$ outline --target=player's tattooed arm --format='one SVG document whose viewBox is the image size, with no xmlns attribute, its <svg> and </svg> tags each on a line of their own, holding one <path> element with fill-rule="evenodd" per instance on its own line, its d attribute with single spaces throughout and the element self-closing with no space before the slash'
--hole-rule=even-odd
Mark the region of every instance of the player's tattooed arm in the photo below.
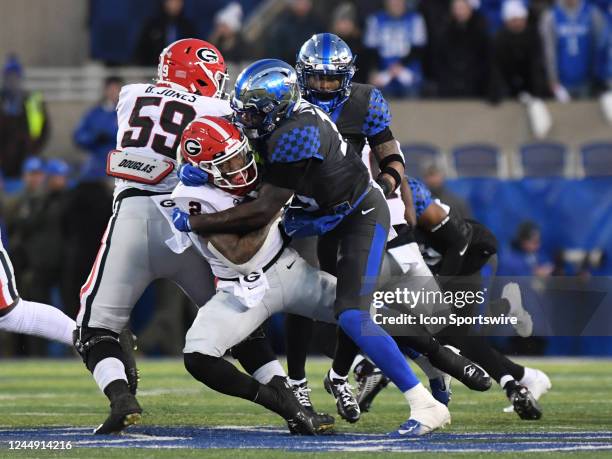
<svg viewBox="0 0 612 459">
<path fill-rule="evenodd" d="M 272 226 L 277 221 L 274 217 L 267 225 L 244 235 L 228 234 L 215 234 L 208 237 L 208 241 L 229 261 L 237 265 L 246 263 L 252 259 L 257 253 L 264 243 Z"/>
<path fill-rule="evenodd" d="M 265 182 L 260 189 L 257 199 L 220 212 L 215 213 L 189 216 L 189 221 L 192 231 L 206 237 L 212 234 L 225 234 L 229 233 L 240 234 L 246 234 L 266 226 L 270 223 L 292 195 L 294 191 L 275 186 Z"/>
<path fill-rule="evenodd" d="M 416 212 L 415 207 L 413 203 L 413 198 L 411 189 L 406 178 L 404 177 L 400 186 L 400 191 L 401 197 L 405 207 L 404 215 L 407 223 L 411 225 L 413 228 L 417 226 Z"/>
<path fill-rule="evenodd" d="M 412 193 L 405 177 L 405 173 L 404 164 L 399 161 L 390 161 L 383 169 L 389 168 L 393 169 L 397 172 L 398 176 L 402 178 L 401 183 L 396 183 L 397 177 L 383 171 L 378 177 L 388 182 L 393 190 L 400 188 L 400 193 L 406 209 L 405 214 L 406 221 L 414 227 L 416 224 L 416 215 L 412 197 Z M 403 156 L 395 139 L 393 139 L 379 144 L 372 147 L 372 152 L 376 159 L 378 164 L 382 164 L 384 159 L 393 155 Z"/>
</svg>

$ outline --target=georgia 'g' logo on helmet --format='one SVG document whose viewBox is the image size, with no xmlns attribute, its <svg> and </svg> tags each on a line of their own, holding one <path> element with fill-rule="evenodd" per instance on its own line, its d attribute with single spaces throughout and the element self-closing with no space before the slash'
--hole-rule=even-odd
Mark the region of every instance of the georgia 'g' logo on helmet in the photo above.
<svg viewBox="0 0 612 459">
<path fill-rule="evenodd" d="M 197 155 L 202 151 L 202 148 L 200 142 L 194 139 L 187 139 L 184 143 L 184 144 L 183 148 L 186 154 L 194 156 Z"/>
<path fill-rule="evenodd" d="M 206 63 L 215 63 L 219 61 L 219 57 L 216 51 L 210 48 L 201 48 L 197 50 L 196 54 L 199 59 Z"/>
<path fill-rule="evenodd" d="M 161 86 L 167 86 L 171 84 L 177 85 L 192 93 L 210 97 L 226 98 L 225 85 L 228 79 L 227 70 L 222 53 L 212 44 L 203 40 L 188 38 L 174 42 L 164 49 L 160 55 L 157 84 Z"/>
<path fill-rule="evenodd" d="M 184 160 L 206 172 L 209 176 L 208 183 L 235 195 L 244 196 L 257 185 L 257 169 L 254 155 L 245 136 L 240 129 L 226 118 L 211 116 L 204 116 L 194 120 L 185 127 L 181 137 L 181 154 Z"/>
</svg>

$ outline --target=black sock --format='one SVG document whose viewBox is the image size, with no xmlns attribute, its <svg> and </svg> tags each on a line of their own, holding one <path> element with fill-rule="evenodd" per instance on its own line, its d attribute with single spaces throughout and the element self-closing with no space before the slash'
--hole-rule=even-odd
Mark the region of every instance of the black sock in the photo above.
<svg viewBox="0 0 612 459">
<path fill-rule="evenodd" d="M 222 358 L 205 355 L 198 353 L 188 353 L 184 355 L 184 361 L 187 371 L 196 379 L 212 389 L 218 392 L 252 401 L 256 400 L 260 384 L 253 378 L 239 371 L 234 365 Z"/>
<path fill-rule="evenodd" d="M 314 335 L 313 344 L 316 351 L 332 359 L 334 358 L 337 342 L 337 327 L 335 324 L 318 322 L 319 323 L 315 323 L 313 335 Z"/>
<path fill-rule="evenodd" d="M 337 339 L 337 344 L 334 359 L 332 364 L 332 368 L 336 374 L 343 376 L 348 375 L 351 366 L 355 358 L 359 352 L 359 348 L 345 332 L 338 326 Z"/>
<path fill-rule="evenodd" d="M 525 367 L 522 366 L 512 361 L 507 357 L 495 349 L 493 347 L 493 352 L 495 353 L 502 364 L 507 371 L 516 381 L 520 381 L 524 377 L 525 373 Z"/>
<path fill-rule="evenodd" d="M 127 382 L 123 380 L 115 380 L 108 384 L 104 390 L 105 394 L 109 399 L 112 402 L 118 397 L 125 394 L 130 392 Z"/>
<path fill-rule="evenodd" d="M 308 352 L 313 333 L 314 323 L 311 319 L 292 314 L 288 314 L 285 321 L 286 339 L 286 348 L 288 372 L 289 379 L 298 380 L 306 379 L 305 366 Z"/>
<path fill-rule="evenodd" d="M 408 347 L 418 352 L 427 356 L 434 354 L 439 350 L 440 344 L 437 339 L 424 330 L 419 329 L 419 334 L 410 336 L 395 336 L 394 339 L 401 347 Z"/>
<path fill-rule="evenodd" d="M 232 356 L 238 360 L 246 372 L 251 375 L 257 370 L 269 362 L 276 360 L 276 356 L 273 350 L 262 326 L 260 327 L 245 340 L 231 349 Z"/>
</svg>

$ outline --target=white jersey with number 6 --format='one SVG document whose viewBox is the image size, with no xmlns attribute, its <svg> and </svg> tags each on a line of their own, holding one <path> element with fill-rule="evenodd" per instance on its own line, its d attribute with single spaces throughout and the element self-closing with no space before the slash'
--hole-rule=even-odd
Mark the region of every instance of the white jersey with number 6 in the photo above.
<svg viewBox="0 0 612 459">
<path fill-rule="evenodd" d="M 189 93 L 177 87 L 161 86 L 150 84 L 130 84 L 122 88 L 117 108 L 118 123 L 117 150 L 128 150 L 137 154 L 168 160 L 176 164 L 176 154 L 182 132 L 188 123 L 201 116 L 227 116 L 232 112 L 228 101 Z M 130 180 L 116 179 L 115 195 L 128 188 L 135 188 L 163 192 L 171 192 L 178 183 L 177 173 L 171 173 L 160 182 L 154 185 L 138 183 Z"/>
</svg>

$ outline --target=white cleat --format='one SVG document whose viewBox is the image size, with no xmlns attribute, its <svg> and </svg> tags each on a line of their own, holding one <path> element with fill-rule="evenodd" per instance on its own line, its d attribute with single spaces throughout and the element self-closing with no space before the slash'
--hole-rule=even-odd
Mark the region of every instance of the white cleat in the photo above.
<svg viewBox="0 0 612 459">
<path fill-rule="evenodd" d="M 545 373 L 540 370 L 528 368 L 526 368 L 525 375 L 521 380 L 520 383 L 526 386 L 536 400 L 539 400 L 541 396 L 548 392 L 551 388 L 552 384 L 549 378 Z"/>
<path fill-rule="evenodd" d="M 527 387 L 536 401 L 538 400 L 552 388 L 552 384 L 548 376 L 541 370 L 525 367 L 525 376 L 520 381 L 521 384 Z M 514 412 L 514 407 L 511 405 L 504 408 L 503 412 L 510 413 Z"/>
<path fill-rule="evenodd" d="M 450 413 L 447 407 L 441 403 L 435 401 L 435 403 L 428 406 L 412 412 L 410 417 L 406 422 L 401 425 L 397 431 L 391 433 L 390 436 L 397 437 L 409 437 L 420 436 L 428 434 L 435 430 L 443 428 L 451 423 L 451 418 Z"/>
<path fill-rule="evenodd" d="M 502 291 L 501 297 L 509 301 L 510 307 L 508 315 L 517 319 L 517 324 L 513 326 L 518 335 L 522 337 L 530 337 L 533 331 L 533 322 L 530 314 L 523 308 L 520 288 L 517 283 L 512 282 L 505 285 Z"/>
</svg>

